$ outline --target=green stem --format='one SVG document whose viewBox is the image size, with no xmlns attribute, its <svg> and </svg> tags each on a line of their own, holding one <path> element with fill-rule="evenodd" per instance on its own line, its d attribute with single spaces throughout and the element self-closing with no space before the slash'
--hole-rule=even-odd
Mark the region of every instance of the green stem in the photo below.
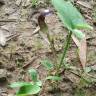
<svg viewBox="0 0 96 96">
<path fill-rule="evenodd" d="M 56 66 L 57 64 L 57 60 L 56 51 L 54 45 L 54 41 L 51 37 L 49 33 L 50 32 L 46 32 L 48 40 L 50 43 L 51 50 L 53 54 L 54 58 L 54 62 Z"/>
<path fill-rule="evenodd" d="M 60 63 L 58 67 L 57 73 L 58 75 L 58 72 L 61 67 L 63 63 L 63 61 L 65 58 L 67 51 L 69 47 L 71 38 L 72 32 L 70 31 L 67 38 L 64 50 L 62 55 L 62 59 L 61 57 Z"/>
<path fill-rule="evenodd" d="M 50 46 L 53 53 L 54 54 L 56 55 L 56 51 L 54 45 L 54 41 L 51 37 L 49 33 L 50 32 L 47 32 L 47 36 L 49 43 L 50 41 Z"/>
</svg>

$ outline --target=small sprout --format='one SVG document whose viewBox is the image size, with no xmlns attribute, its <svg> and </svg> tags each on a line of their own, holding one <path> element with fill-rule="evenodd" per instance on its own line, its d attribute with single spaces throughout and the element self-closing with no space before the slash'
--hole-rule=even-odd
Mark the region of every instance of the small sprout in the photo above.
<svg viewBox="0 0 96 96">
<path fill-rule="evenodd" d="M 25 96 L 34 94 L 38 94 L 39 93 L 41 89 L 42 83 L 41 81 L 37 79 L 37 73 L 35 69 L 32 69 L 28 70 L 28 71 L 32 79 L 32 82 L 23 82 L 25 81 L 19 82 L 15 82 L 10 85 L 11 88 L 18 88 L 20 89 L 16 92 L 16 96 Z"/>
<path fill-rule="evenodd" d="M 42 61 L 41 64 L 48 70 L 54 69 L 52 68 L 54 67 L 52 63 L 52 62 L 46 59 Z"/>
<path fill-rule="evenodd" d="M 32 5 L 33 7 L 37 5 L 37 1 L 39 0 L 32 0 Z"/>
<path fill-rule="evenodd" d="M 34 82 L 38 81 L 37 71 L 34 69 L 29 69 L 28 71 L 30 75 L 30 76 L 33 81 Z"/>
</svg>

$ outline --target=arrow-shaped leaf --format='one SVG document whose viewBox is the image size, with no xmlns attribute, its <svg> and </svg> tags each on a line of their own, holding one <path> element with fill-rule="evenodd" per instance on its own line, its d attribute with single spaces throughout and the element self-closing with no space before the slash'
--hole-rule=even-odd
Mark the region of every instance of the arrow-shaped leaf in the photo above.
<svg viewBox="0 0 96 96">
<path fill-rule="evenodd" d="M 91 29 L 93 28 L 87 24 L 82 16 L 78 10 L 73 6 L 71 2 L 62 0 L 52 0 L 52 3 L 57 11 L 57 13 L 59 16 L 61 20 L 64 24 L 65 27 L 69 29 L 69 30 L 73 32 L 73 35 L 74 33 L 76 37 L 80 39 L 84 38 L 82 36 L 84 35 L 81 35 L 81 38 L 79 35 L 78 37 L 78 32 L 76 33 L 75 31 L 75 34 L 73 30 L 76 29 L 88 28 Z M 79 34 L 83 34 L 82 32 L 79 32 Z"/>
</svg>

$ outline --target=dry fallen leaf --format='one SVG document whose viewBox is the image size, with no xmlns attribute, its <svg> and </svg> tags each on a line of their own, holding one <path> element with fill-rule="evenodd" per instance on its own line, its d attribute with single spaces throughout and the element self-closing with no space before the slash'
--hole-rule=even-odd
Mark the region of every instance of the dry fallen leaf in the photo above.
<svg viewBox="0 0 96 96">
<path fill-rule="evenodd" d="M 0 30 L 0 45 L 5 46 L 6 42 L 6 38 L 2 30 Z"/>
<path fill-rule="evenodd" d="M 75 43 L 77 46 L 79 50 L 79 55 L 80 61 L 82 65 L 83 69 L 85 69 L 86 63 L 86 56 L 87 46 L 86 41 L 86 37 L 81 40 L 79 40 L 73 35 L 72 34 L 72 38 Z"/>
</svg>

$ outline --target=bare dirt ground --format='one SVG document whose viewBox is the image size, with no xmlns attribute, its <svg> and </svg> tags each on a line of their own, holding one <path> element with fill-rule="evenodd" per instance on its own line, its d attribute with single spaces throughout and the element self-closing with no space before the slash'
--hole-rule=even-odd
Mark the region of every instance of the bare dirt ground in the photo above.
<svg viewBox="0 0 96 96">
<path fill-rule="evenodd" d="M 27 2 L 25 0 L 22 2 L 18 2 L 23 0 L 1 0 L 0 1 L 4 1 L 4 4 L 0 3 L 0 31 L 3 31 L 5 35 L 9 38 L 5 47 L 0 46 L 0 96 L 14 96 L 14 90 L 10 89 L 8 85 L 13 82 L 25 80 L 23 81 L 29 81 L 28 75 L 27 72 L 28 68 L 32 67 L 36 69 L 39 73 L 41 80 L 45 75 L 46 77 L 46 72 L 44 68 L 40 65 L 41 60 L 42 60 L 48 56 L 50 59 L 51 55 L 50 49 L 48 44 L 42 37 L 42 33 L 37 32 L 36 34 L 33 34 L 35 29 L 37 28 L 37 23 L 36 18 L 37 14 L 33 14 L 37 11 L 43 9 L 50 9 L 54 10 L 52 6 L 47 4 L 44 0 L 39 0 L 39 2 L 36 8 L 32 8 L 31 3 Z M 87 37 L 88 50 L 87 53 L 87 66 L 93 65 L 95 69 L 96 67 L 96 25 L 95 16 L 94 19 L 92 18 L 93 10 L 93 4 L 94 6 L 94 11 L 95 9 L 95 1 L 92 0 L 77 0 L 81 2 L 77 3 L 77 4 L 81 12 L 85 17 L 86 21 L 94 27 L 93 31 L 86 30 L 88 31 L 83 31 L 86 33 Z M 46 17 L 46 21 L 49 27 L 49 31 L 55 38 L 55 46 L 58 51 L 59 49 L 59 55 L 62 51 L 62 44 L 63 44 L 65 39 L 66 39 L 67 32 L 64 28 L 58 17 L 55 13 L 55 10 L 54 13 L 50 16 Z M 52 93 L 48 93 L 47 88 L 42 92 L 41 92 L 40 96 L 74 96 L 74 84 L 79 81 L 78 80 L 73 74 L 66 72 L 66 76 L 63 78 L 70 78 L 71 80 L 72 81 L 65 80 L 61 82 L 60 87 L 62 91 Z M 75 65 L 79 65 L 80 63 L 76 52 L 77 48 L 76 45 L 72 42 L 70 49 L 69 49 L 67 57 L 67 61 L 71 64 Z M 95 85 L 90 88 L 86 88 L 86 96 L 96 96 L 96 85 Z M 94 73 L 94 77 L 96 77 L 96 73 Z M 63 93 L 62 94 L 62 95 L 59 94 Z"/>
</svg>

